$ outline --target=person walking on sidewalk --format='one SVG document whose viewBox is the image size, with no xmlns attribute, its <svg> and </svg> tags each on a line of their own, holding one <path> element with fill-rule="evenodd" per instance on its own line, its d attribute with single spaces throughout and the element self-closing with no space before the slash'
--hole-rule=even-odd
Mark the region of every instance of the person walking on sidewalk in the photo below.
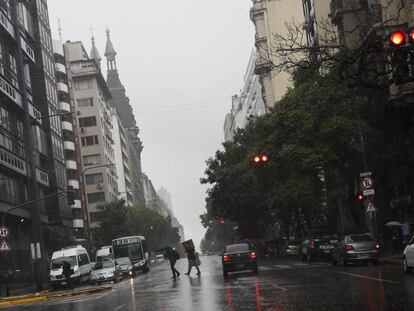
<svg viewBox="0 0 414 311">
<path fill-rule="evenodd" d="M 70 263 L 65 261 L 64 263 L 63 261 L 63 270 L 62 274 L 65 276 L 66 282 L 66 288 L 67 290 L 72 289 L 72 285 L 70 276 L 73 274 L 73 270 L 71 267 Z"/>
<path fill-rule="evenodd" d="M 180 257 L 179 253 L 177 251 L 170 247 L 169 246 L 166 250 L 166 256 L 169 260 L 172 273 L 173 274 L 172 279 L 176 279 L 180 274 L 180 272 L 176 270 L 175 266 L 176 262 Z"/>
<path fill-rule="evenodd" d="M 193 265 L 197 270 L 197 275 L 200 275 L 201 273 L 199 267 L 199 260 L 196 253 L 195 248 L 194 248 L 191 246 L 187 246 L 185 250 L 186 254 L 187 252 L 188 266 L 188 271 L 186 274 L 186 275 L 190 275 Z"/>
</svg>

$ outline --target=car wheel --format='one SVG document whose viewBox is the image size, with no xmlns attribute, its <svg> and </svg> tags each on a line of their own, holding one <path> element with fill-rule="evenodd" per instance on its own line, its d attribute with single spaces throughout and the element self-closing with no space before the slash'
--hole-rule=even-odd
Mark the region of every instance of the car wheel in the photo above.
<svg viewBox="0 0 414 311">
<path fill-rule="evenodd" d="M 404 272 L 408 274 L 409 273 L 411 272 L 411 267 L 408 266 L 408 263 L 406 257 L 405 258 L 404 256 L 403 263 Z"/>
</svg>

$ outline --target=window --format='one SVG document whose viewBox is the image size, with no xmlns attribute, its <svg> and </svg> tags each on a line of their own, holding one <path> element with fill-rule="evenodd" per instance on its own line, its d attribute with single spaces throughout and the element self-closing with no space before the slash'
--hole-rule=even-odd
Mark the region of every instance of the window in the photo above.
<svg viewBox="0 0 414 311">
<path fill-rule="evenodd" d="M 82 90 L 91 89 L 92 87 L 92 81 L 89 79 L 84 79 L 80 80 L 74 81 L 76 91 L 77 90 Z"/>
<path fill-rule="evenodd" d="M 98 137 L 97 135 L 92 135 L 94 136 L 86 136 L 81 138 L 82 144 L 82 146 L 88 146 L 95 145 L 99 144 Z"/>
<path fill-rule="evenodd" d="M 96 121 L 96 117 L 94 116 L 90 117 L 79 118 L 79 126 L 82 127 L 90 127 L 95 126 L 97 125 Z"/>
<path fill-rule="evenodd" d="M 81 98 L 83 99 L 78 99 L 77 102 L 77 108 L 79 109 L 91 107 L 93 106 L 93 98 Z"/>
<path fill-rule="evenodd" d="M 83 164 L 84 166 L 97 165 L 101 164 L 101 156 L 98 154 L 94 155 L 83 156 Z"/>
<path fill-rule="evenodd" d="M 90 215 L 90 222 L 96 222 L 100 221 L 101 216 L 102 212 L 92 212 L 88 215 Z"/>
<path fill-rule="evenodd" d="M 79 265 L 82 266 L 90 264 L 88 255 L 85 253 L 83 253 L 79 255 L 78 258 Z"/>
<path fill-rule="evenodd" d="M 85 181 L 87 185 L 96 184 L 104 183 L 103 182 L 103 177 L 102 173 L 96 173 L 98 174 L 94 174 L 86 175 L 85 177 Z"/>
<path fill-rule="evenodd" d="M 89 203 L 105 202 L 105 192 L 97 192 L 95 193 L 89 193 L 87 194 L 88 202 Z"/>
</svg>

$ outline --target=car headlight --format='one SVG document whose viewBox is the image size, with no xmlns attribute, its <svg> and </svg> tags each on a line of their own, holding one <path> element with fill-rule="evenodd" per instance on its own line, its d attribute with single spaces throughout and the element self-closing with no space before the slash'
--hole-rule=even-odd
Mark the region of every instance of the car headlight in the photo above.
<svg viewBox="0 0 414 311">
<path fill-rule="evenodd" d="M 131 271 L 129 271 L 129 275 L 133 275 L 133 272 Z"/>
<path fill-rule="evenodd" d="M 114 272 L 108 272 L 107 275 L 107 277 L 113 277 L 114 276 Z"/>
</svg>

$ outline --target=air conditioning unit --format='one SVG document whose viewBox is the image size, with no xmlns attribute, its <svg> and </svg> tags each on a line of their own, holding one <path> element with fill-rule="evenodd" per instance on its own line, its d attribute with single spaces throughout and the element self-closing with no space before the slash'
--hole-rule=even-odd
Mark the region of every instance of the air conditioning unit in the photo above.
<svg viewBox="0 0 414 311">
<path fill-rule="evenodd" d="M 77 110 L 77 114 L 78 116 L 81 115 L 81 111 L 79 110 Z"/>
<path fill-rule="evenodd" d="M 81 133 L 84 133 L 85 131 L 83 127 L 80 128 Z"/>
<path fill-rule="evenodd" d="M 102 190 L 104 185 L 102 184 L 97 184 L 97 189 L 101 190 L 101 188 Z"/>
</svg>

